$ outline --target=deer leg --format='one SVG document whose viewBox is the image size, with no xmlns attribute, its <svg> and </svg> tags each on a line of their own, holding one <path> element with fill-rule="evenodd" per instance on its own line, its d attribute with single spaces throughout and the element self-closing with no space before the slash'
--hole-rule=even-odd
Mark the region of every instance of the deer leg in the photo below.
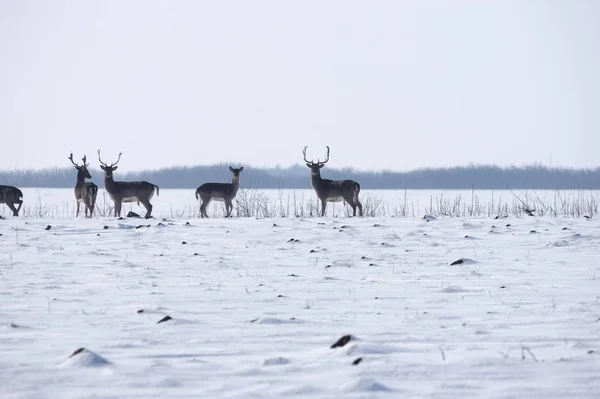
<svg viewBox="0 0 600 399">
<path fill-rule="evenodd" d="M 18 216 L 18 210 L 15 208 L 13 203 L 9 202 L 6 203 L 6 204 L 13 212 L 13 216 Z"/>
<path fill-rule="evenodd" d="M 18 214 L 20 211 L 21 207 L 23 203 L 23 201 L 22 200 L 18 200 L 18 206 L 16 211 L 17 215 L 15 216 L 18 216 Z"/>
<path fill-rule="evenodd" d="M 211 202 L 211 198 L 205 199 L 203 197 L 201 206 L 200 209 L 202 218 L 208 218 L 208 213 L 207 215 L 206 209 L 210 202 Z"/>
<path fill-rule="evenodd" d="M 76 205 L 76 217 L 78 217 L 80 210 L 80 204 L 79 200 L 77 200 Z"/>
<path fill-rule="evenodd" d="M 359 216 L 362 217 L 363 215 L 363 209 L 362 205 L 358 200 L 358 199 L 357 197 L 355 201 L 356 203 L 357 208 L 358 206 L 359 212 Z"/>
<path fill-rule="evenodd" d="M 143 204 L 147 211 L 144 219 L 149 219 L 151 216 L 151 214 L 153 207 L 149 201 L 150 200 L 141 200 L 142 206 Z"/>
<path fill-rule="evenodd" d="M 230 216 L 232 209 L 232 205 L 231 201 L 225 201 L 226 212 L 226 216 L 224 217 L 230 217 Z"/>
<path fill-rule="evenodd" d="M 96 193 L 95 192 L 90 201 L 90 219 L 91 217 L 92 219 L 95 208 L 96 197 Z"/>
<path fill-rule="evenodd" d="M 325 216 L 326 208 L 326 201 L 325 199 L 321 199 L 321 203 L 322 207 L 321 216 L 323 217 Z"/>
<path fill-rule="evenodd" d="M 353 211 L 353 215 L 355 218 L 356 214 L 356 210 L 357 206 L 354 202 L 348 202 L 348 203 L 351 207 Z"/>
<path fill-rule="evenodd" d="M 121 202 L 115 201 L 115 205 L 114 214 L 115 217 L 120 217 L 121 212 L 121 208 L 122 204 Z"/>
</svg>

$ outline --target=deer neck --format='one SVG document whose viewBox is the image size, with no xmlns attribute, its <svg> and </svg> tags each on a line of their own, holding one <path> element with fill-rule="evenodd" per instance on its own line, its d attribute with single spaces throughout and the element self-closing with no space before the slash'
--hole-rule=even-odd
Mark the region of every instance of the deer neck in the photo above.
<svg viewBox="0 0 600 399">
<path fill-rule="evenodd" d="M 313 188 L 315 188 L 319 186 L 322 182 L 323 180 L 320 174 L 320 170 L 315 173 L 312 173 L 311 171 L 311 181 Z"/>
<path fill-rule="evenodd" d="M 112 175 L 110 177 L 105 175 L 104 179 L 105 185 L 105 187 L 112 187 L 116 184 L 115 183 L 114 179 Z"/>
<path fill-rule="evenodd" d="M 85 178 L 83 173 L 82 171 L 78 171 L 77 174 L 77 184 L 80 184 L 85 182 Z"/>
<path fill-rule="evenodd" d="M 234 176 L 233 175 L 231 184 L 232 186 L 232 191 L 235 193 L 237 193 L 239 186 L 239 176 Z"/>
</svg>

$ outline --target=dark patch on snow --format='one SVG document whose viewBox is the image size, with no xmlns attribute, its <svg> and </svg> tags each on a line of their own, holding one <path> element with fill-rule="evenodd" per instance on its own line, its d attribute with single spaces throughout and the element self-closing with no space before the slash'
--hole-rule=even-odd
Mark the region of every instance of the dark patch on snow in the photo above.
<svg viewBox="0 0 600 399">
<path fill-rule="evenodd" d="M 363 359 L 364 358 L 360 357 L 356 359 L 352 362 L 352 365 L 356 365 L 360 364 L 360 363 Z"/>
<path fill-rule="evenodd" d="M 329 347 L 332 349 L 345 346 L 351 339 L 351 335 L 347 334 L 349 335 L 345 335 L 340 338 L 332 345 Z"/>
<path fill-rule="evenodd" d="M 166 316 L 162 318 L 162 319 L 157 322 L 157 324 L 162 323 L 173 319 L 168 315 L 166 315 Z"/>
<path fill-rule="evenodd" d="M 145 312 L 143 311 L 145 310 L 141 309 L 136 312 L 139 314 Z"/>
<path fill-rule="evenodd" d="M 459 259 L 455 261 L 450 264 L 450 265 L 454 265 L 463 264 L 464 262 L 464 260 L 463 259 Z"/>
<path fill-rule="evenodd" d="M 129 211 L 126 216 L 129 218 L 140 218 L 140 215 L 132 211 Z"/>
<path fill-rule="evenodd" d="M 47 231 L 51 229 L 52 228 L 51 225 L 47 225 L 45 229 Z"/>
<path fill-rule="evenodd" d="M 82 347 L 80 348 L 79 348 L 72 353 L 69 357 L 72 357 L 84 351 L 86 349 Z"/>
</svg>

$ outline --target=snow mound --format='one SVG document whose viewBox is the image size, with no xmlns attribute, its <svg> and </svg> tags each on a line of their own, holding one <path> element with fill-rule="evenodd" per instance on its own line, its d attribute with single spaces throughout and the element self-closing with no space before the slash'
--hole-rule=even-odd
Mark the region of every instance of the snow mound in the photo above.
<svg viewBox="0 0 600 399">
<path fill-rule="evenodd" d="M 293 319 L 283 319 L 270 317 L 266 317 L 264 318 L 260 318 L 253 323 L 258 324 L 294 324 L 299 323 L 297 320 Z"/>
<path fill-rule="evenodd" d="M 559 240 L 552 243 L 547 244 L 547 247 L 565 247 L 569 245 L 569 243 L 565 240 Z"/>
<path fill-rule="evenodd" d="M 273 358 L 268 358 L 263 360 L 262 363 L 263 366 L 277 365 L 281 365 L 290 363 L 290 361 L 288 358 L 280 357 L 271 357 Z"/>
<path fill-rule="evenodd" d="M 389 392 L 393 390 L 390 388 L 372 379 L 368 378 L 362 378 L 355 382 L 341 386 L 342 391 L 357 392 Z"/>
<path fill-rule="evenodd" d="M 452 287 L 447 287 L 439 291 L 439 292 L 444 293 L 462 293 L 469 292 L 469 290 L 460 287 L 454 286 L 450 286 Z"/>
<path fill-rule="evenodd" d="M 66 367 L 71 367 L 75 368 L 84 367 L 107 367 L 113 365 L 109 361 L 97 354 L 84 348 L 79 348 L 70 355 L 66 360 L 61 363 L 61 366 Z"/>
</svg>

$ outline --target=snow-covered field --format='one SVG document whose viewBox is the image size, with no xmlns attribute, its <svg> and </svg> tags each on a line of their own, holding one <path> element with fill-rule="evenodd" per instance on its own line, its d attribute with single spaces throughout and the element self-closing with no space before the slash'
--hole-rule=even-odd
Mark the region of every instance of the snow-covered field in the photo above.
<svg viewBox="0 0 600 399">
<path fill-rule="evenodd" d="M 488 218 L 332 218 L 132 219 L 100 218 L 94 219 L 11 217 L 0 221 L 0 398 L 160 397 L 179 398 L 407 398 L 411 397 L 560 398 L 600 398 L 600 222 L 595 218 L 530 217 L 498 219 Z M 344 335 L 352 336 L 344 346 L 330 347 Z"/>
</svg>

